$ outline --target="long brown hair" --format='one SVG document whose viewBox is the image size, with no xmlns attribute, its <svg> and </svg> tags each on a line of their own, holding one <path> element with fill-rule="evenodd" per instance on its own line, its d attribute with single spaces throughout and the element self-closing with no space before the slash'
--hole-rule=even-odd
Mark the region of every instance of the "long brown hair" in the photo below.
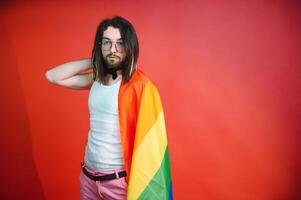
<svg viewBox="0 0 301 200">
<path fill-rule="evenodd" d="M 135 31 L 131 23 L 125 19 L 119 16 L 115 16 L 112 18 L 105 19 L 101 21 L 97 29 L 92 54 L 92 61 L 94 80 L 98 79 L 99 80 L 103 80 L 104 76 L 104 71 L 105 63 L 103 59 L 100 45 L 103 38 L 103 34 L 106 29 L 110 26 L 115 28 L 119 28 L 119 30 L 125 46 L 126 58 L 122 65 L 123 65 L 122 75 L 125 83 L 129 81 L 133 73 L 136 69 L 137 62 L 139 53 L 139 48 L 138 39 Z"/>
</svg>

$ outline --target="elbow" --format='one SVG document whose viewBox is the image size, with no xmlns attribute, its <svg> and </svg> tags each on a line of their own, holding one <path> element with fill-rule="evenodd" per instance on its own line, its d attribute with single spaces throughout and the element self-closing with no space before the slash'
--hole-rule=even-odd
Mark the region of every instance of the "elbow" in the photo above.
<svg viewBox="0 0 301 200">
<path fill-rule="evenodd" d="M 50 71 L 47 71 L 45 74 L 45 76 L 46 80 L 52 83 L 54 82 L 53 78 Z"/>
</svg>

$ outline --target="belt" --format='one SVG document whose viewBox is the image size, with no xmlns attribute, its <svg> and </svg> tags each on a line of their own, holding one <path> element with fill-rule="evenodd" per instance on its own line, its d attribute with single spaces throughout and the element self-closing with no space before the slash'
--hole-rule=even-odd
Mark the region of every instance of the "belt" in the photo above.
<svg viewBox="0 0 301 200">
<path fill-rule="evenodd" d="M 125 177 L 126 175 L 126 171 L 122 171 L 117 173 L 119 175 L 117 176 L 116 177 L 116 173 L 109 174 L 100 176 L 95 176 L 89 173 L 86 169 L 83 163 L 82 165 L 82 169 L 84 174 L 92 180 L 97 181 L 103 181 L 112 180 L 118 178 Z"/>
</svg>

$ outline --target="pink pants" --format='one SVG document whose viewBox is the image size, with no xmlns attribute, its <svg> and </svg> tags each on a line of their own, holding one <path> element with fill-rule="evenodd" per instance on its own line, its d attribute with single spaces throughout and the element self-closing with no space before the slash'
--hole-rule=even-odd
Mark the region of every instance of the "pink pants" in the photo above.
<svg viewBox="0 0 301 200">
<path fill-rule="evenodd" d="M 124 177 L 106 181 L 96 181 L 92 180 L 88 177 L 81 170 L 80 177 L 80 199 L 83 200 L 124 200 L 126 199 L 127 187 L 127 183 Z M 104 175 L 114 173 L 119 173 L 117 172 L 122 171 L 125 169 L 109 170 L 98 172 L 96 172 L 86 166 L 85 167 L 86 169 L 90 174 L 95 175 Z"/>
</svg>

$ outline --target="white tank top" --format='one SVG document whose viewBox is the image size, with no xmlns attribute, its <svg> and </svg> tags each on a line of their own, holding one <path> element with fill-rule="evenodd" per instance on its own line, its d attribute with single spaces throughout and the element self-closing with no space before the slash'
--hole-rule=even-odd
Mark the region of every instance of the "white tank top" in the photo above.
<svg viewBox="0 0 301 200">
<path fill-rule="evenodd" d="M 89 107 L 90 117 L 90 129 L 88 135 L 88 141 L 86 146 L 85 157 L 85 164 L 89 167 L 96 171 L 121 168 L 124 166 L 124 162 L 122 152 L 119 124 L 118 101 L 118 93 L 121 82 L 120 80 L 112 85 L 103 85 L 102 83 L 95 81 L 92 85 L 90 90 L 88 103 Z"/>
</svg>

